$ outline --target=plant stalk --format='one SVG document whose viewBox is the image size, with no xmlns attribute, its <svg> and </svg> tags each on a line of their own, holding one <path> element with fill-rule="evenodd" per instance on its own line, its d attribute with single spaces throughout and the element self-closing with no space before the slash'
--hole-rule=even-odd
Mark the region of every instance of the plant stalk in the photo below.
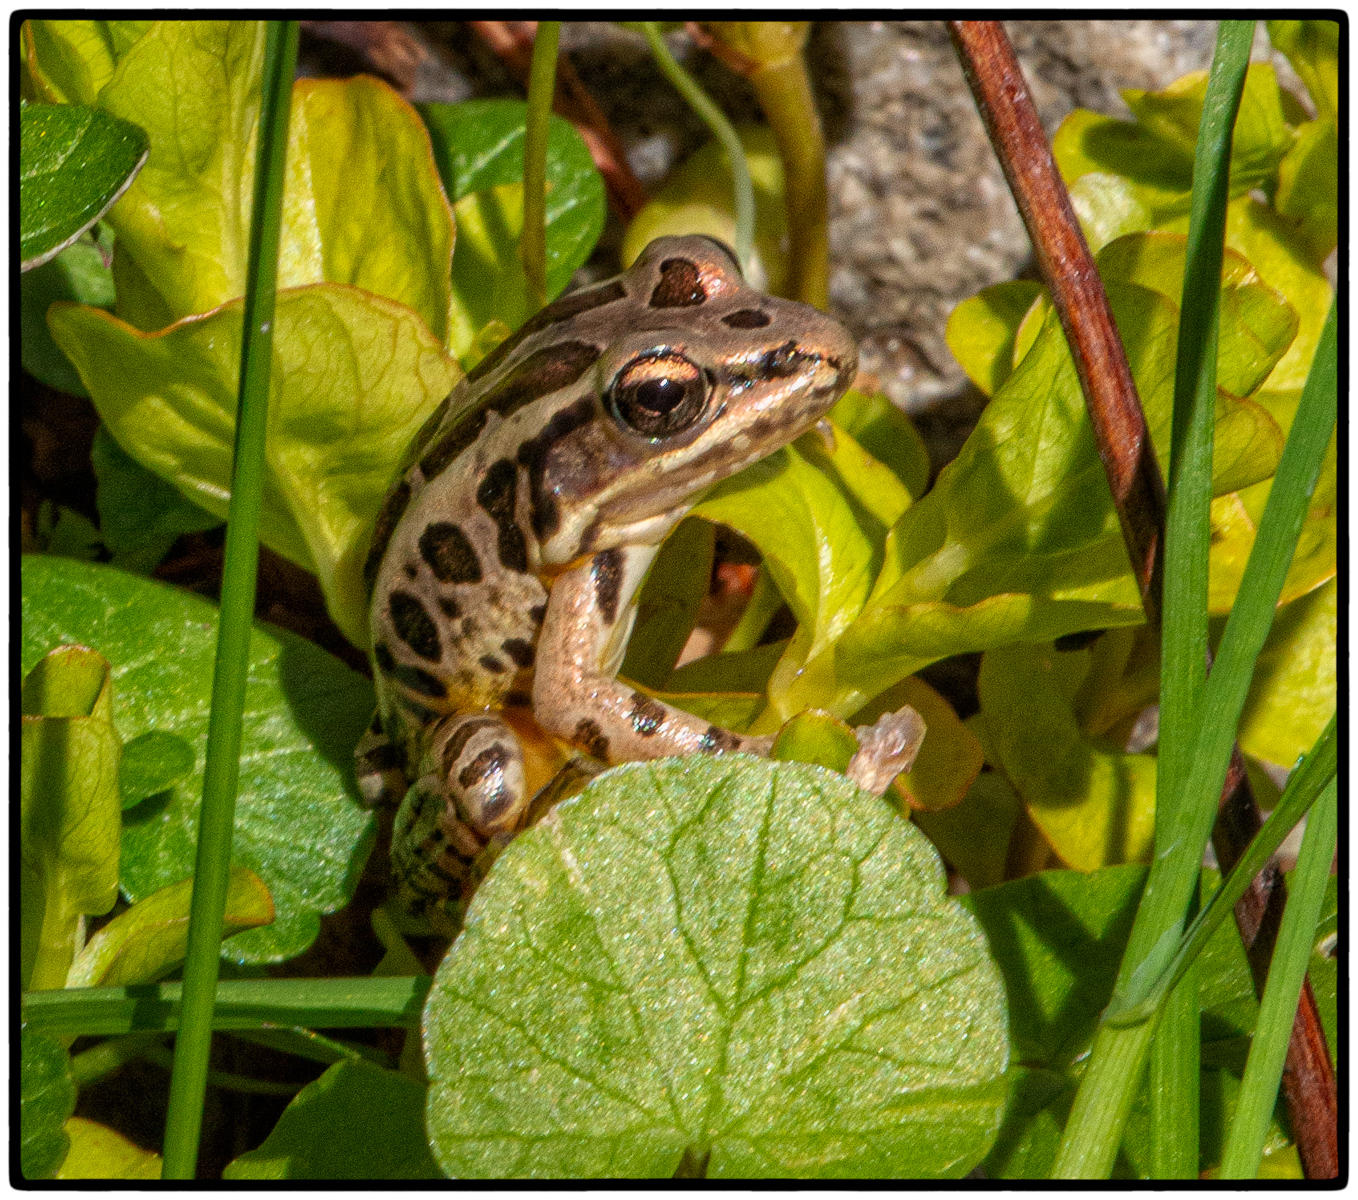
<svg viewBox="0 0 1358 1200">
<path fill-rule="evenodd" d="M 236 431 L 217 646 L 193 890 L 188 931 L 179 1035 L 176 1041 L 164 1147 L 164 1179 L 192 1179 L 195 1174 L 210 1051 L 214 1003 L 227 890 L 242 737 L 243 712 L 256 585 L 260 515 L 265 471 L 264 453 L 272 353 L 272 334 L 289 112 L 298 41 L 296 20 L 267 25 L 247 283 L 243 319 L 240 403 Z"/>
</svg>

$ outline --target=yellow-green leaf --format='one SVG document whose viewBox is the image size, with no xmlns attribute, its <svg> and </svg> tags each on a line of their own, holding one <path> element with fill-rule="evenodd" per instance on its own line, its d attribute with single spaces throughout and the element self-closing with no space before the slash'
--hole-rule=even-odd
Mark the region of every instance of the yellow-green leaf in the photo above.
<svg viewBox="0 0 1358 1200">
<path fill-rule="evenodd" d="M 1066 865 L 1085 870 L 1142 859 L 1149 853 L 1154 826 L 1156 762 L 1152 756 L 1112 752 L 1095 745 L 1081 732 L 1071 701 L 1089 663 L 1088 650 L 1061 652 L 1042 646 L 1010 646 L 986 652 L 982 660 L 978 689 L 989 747 L 1025 805 L 1028 815 Z"/>
<path fill-rule="evenodd" d="M 178 966 L 185 956 L 193 881 L 188 879 L 161 889 L 134 904 L 101 928 L 78 955 L 67 978 L 67 987 L 121 986 L 155 981 Z M 231 867 L 222 936 L 269 923 L 275 915 L 270 893 L 256 874 L 244 867 Z"/>
<path fill-rule="evenodd" d="M 62 988 L 83 932 L 83 916 L 106 913 L 117 898 L 121 808 L 118 789 L 119 738 L 113 726 L 110 668 L 103 656 L 81 646 L 64 646 L 50 652 L 23 681 L 20 768 L 20 823 L 19 827 L 21 983 L 25 989 Z"/>
<path fill-rule="evenodd" d="M 83 1117 L 73 1116 L 65 1124 L 65 1131 L 70 1139 L 70 1150 L 55 1178 L 65 1180 L 160 1180 L 163 1160 L 158 1153 L 140 1147 L 113 1129 Z"/>
<path fill-rule="evenodd" d="M 318 575 L 332 618 L 357 646 L 367 645 L 366 600 L 361 570 L 371 526 L 408 442 L 457 378 L 457 369 L 421 319 L 399 304 L 351 287 L 326 283 L 279 293 L 276 310 L 270 432 L 261 537 L 274 550 Z M 224 516 L 228 505 L 242 306 L 236 302 L 153 335 L 144 333 L 98 309 L 55 305 L 48 319 L 56 339 L 78 369 L 111 433 L 129 454 L 213 514 Z"/>
<path fill-rule="evenodd" d="M 54 102 L 93 104 L 102 88 L 112 76 L 118 61 L 153 22 L 146 20 L 57 20 L 27 20 L 23 27 L 23 49 L 29 74 L 44 97 Z"/>
</svg>

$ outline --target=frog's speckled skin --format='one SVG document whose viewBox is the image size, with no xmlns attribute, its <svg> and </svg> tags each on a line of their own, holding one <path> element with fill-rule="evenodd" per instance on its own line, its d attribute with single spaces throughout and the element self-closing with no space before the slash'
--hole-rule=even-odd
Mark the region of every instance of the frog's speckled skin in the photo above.
<svg viewBox="0 0 1358 1200">
<path fill-rule="evenodd" d="M 812 427 L 847 387 L 857 367 L 854 342 L 839 323 L 811 308 L 747 288 L 728 250 L 708 238 L 658 238 L 625 274 L 552 303 L 486 359 L 434 413 L 416 440 L 415 457 L 379 514 L 366 568 L 372 589 L 371 630 L 379 709 L 373 732 L 359 748 L 359 773 L 368 797 L 406 794 L 393 836 L 393 860 L 405 899 L 444 931 L 454 928 L 479 855 L 524 827 L 542 781 L 542 754 L 526 751 L 537 728 L 607 763 L 691 752 L 767 751 L 768 739 L 736 735 L 642 694 L 614 679 L 634 613 L 630 602 L 660 543 L 709 485 L 760 459 Z"/>
</svg>

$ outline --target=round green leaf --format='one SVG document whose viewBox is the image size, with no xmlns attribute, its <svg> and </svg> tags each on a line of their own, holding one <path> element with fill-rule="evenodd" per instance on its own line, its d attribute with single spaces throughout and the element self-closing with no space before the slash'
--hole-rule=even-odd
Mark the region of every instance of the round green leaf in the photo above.
<svg viewBox="0 0 1358 1200">
<path fill-rule="evenodd" d="M 42 265 L 71 243 L 106 212 L 129 185 L 147 159 L 148 147 L 147 135 L 135 125 L 97 110 L 73 105 L 23 105 L 20 114 L 20 254 L 23 271 Z"/>
<path fill-rule="evenodd" d="M 193 769 L 195 761 L 192 747 L 181 737 L 161 730 L 150 730 L 134 739 L 124 746 L 119 768 L 119 784 L 124 809 L 167 789 Z"/>
<path fill-rule="evenodd" d="M 467 1177 L 668 1177 L 680 1170 L 719 1178 L 960 1176 L 974 1165 L 993 1139 L 1005 1095 L 1006 1021 L 999 977 L 976 926 L 945 893 L 942 866 L 925 838 L 886 804 L 823 768 L 733 755 L 624 765 L 601 777 L 508 847 L 471 905 L 466 927 L 438 971 L 425 1012 L 430 1092 L 426 1119 L 436 1159 L 449 1175 Z"/>
<path fill-rule="evenodd" d="M 232 1161 L 222 1174 L 229 1180 L 442 1179 L 426 1143 L 423 1112 L 426 1088 L 407 1076 L 360 1061 L 335 1062 L 319 1078 L 299 1091 L 262 1145 Z M 344 1130 L 362 1130 L 362 1136 L 336 1136 Z"/>
<path fill-rule="evenodd" d="M 354 790 L 352 750 L 373 709 L 370 683 L 303 638 L 261 625 L 252 634 L 233 862 L 255 871 L 273 896 L 278 916 L 271 926 L 242 932 L 225 945 L 224 955 L 241 962 L 273 961 L 302 953 L 316 936 L 320 917 L 348 901 L 372 841 L 373 817 L 361 808 Z M 99 649 L 113 664 L 113 724 L 128 741 L 154 729 L 175 734 L 195 749 L 196 769 L 153 800 L 124 814 L 120 887 L 134 901 L 192 874 L 215 645 L 216 608 L 198 596 L 109 567 L 31 555 L 22 565 L 23 626 L 20 659 L 27 668 L 53 645 L 76 642 Z"/>
<path fill-rule="evenodd" d="M 23 1029 L 20 1036 L 19 1156 L 20 1173 L 25 1180 L 52 1178 L 69 1149 L 69 1140 L 62 1126 L 75 1109 L 76 1091 L 70 1072 L 70 1061 L 66 1049 L 54 1038 Z"/>
</svg>

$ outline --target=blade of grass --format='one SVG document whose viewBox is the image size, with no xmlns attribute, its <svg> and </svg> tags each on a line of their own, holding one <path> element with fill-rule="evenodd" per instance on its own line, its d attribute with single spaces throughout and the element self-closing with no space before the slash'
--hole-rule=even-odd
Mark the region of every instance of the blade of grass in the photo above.
<svg viewBox="0 0 1358 1200">
<path fill-rule="evenodd" d="M 1203 715 L 1184 786 L 1185 795 L 1218 796 L 1225 777 L 1227 758 L 1259 651 L 1265 641 L 1337 414 L 1336 312 L 1332 304 L 1270 492 L 1251 553 L 1204 692 Z M 1097 1031 L 1092 1055 L 1062 1140 L 1055 1169 L 1058 1177 L 1103 1176 L 1110 1169 L 1130 1101 L 1128 1078 L 1139 1074 L 1137 1048 L 1145 1048 L 1157 1018 L 1154 1013 L 1143 1022 L 1129 1025 L 1105 1021 Z M 1109 1012 L 1141 1010 L 1178 950 L 1177 922 L 1167 926 L 1149 953 L 1136 960 L 1126 956 Z M 1159 859 L 1152 865 L 1151 880 L 1162 870 L 1167 859 Z M 1144 897 L 1132 932 L 1134 936 L 1146 903 Z M 1190 858 L 1192 872 L 1196 876 L 1198 858 Z"/>
<path fill-rule="evenodd" d="M 431 983 L 429 976 L 232 980 L 219 982 L 212 1027 L 222 1030 L 257 1030 L 288 1026 L 315 1028 L 416 1027 Z M 24 993 L 21 1000 L 21 1020 L 28 1028 L 58 1036 L 115 1036 L 144 1031 L 174 1031 L 180 1027 L 180 1002 L 183 984 L 171 982 L 113 987 L 65 989 Z"/>
<path fill-rule="evenodd" d="M 1196 143 L 1184 294 L 1179 333 L 1166 525 L 1162 641 L 1161 711 L 1154 860 L 1119 972 L 1119 987 L 1146 960 L 1163 967 L 1182 925 L 1210 830 L 1221 785 L 1207 798 L 1184 787 L 1200 713 L 1207 669 L 1207 574 L 1219 292 L 1232 130 L 1243 89 L 1253 22 L 1221 22 Z M 1104 1076 L 1098 1059 L 1110 1056 L 1110 1042 L 1121 1041 L 1130 1053 L 1147 1048 L 1155 1020 L 1135 1028 L 1102 1026 L 1095 1038 L 1094 1057 L 1078 1091 L 1053 1172 L 1055 1177 L 1101 1178 L 1110 1172 L 1131 1101 L 1130 1081 L 1140 1069 Z M 1186 1063 L 1180 1055 L 1185 1045 L 1196 1042 L 1197 1004 L 1188 979 L 1185 991 L 1160 1013 L 1173 1023 L 1152 1065 L 1152 1158 L 1158 1177 L 1197 1175 L 1197 1056 Z M 1111 1095 L 1096 1102 L 1094 1093 L 1107 1089 Z"/>
<path fill-rule="evenodd" d="M 1186 828 L 1200 825 L 1198 797 L 1182 790 L 1208 672 L 1208 575 L 1220 289 L 1232 133 L 1240 101 L 1254 27 L 1252 21 L 1221 22 L 1196 146 L 1190 218 L 1178 336 L 1167 500 L 1155 841 L 1156 859 L 1171 855 Z M 1150 1128 L 1154 1179 L 1196 1178 L 1198 1171 L 1199 1016 L 1195 972 L 1188 972 L 1170 996 L 1151 1046 Z M 1183 858 L 1178 868 L 1196 888 L 1196 868 Z M 1181 923 L 1184 917 L 1165 907 L 1162 920 Z M 1210 821 L 1202 830 L 1204 844 L 1210 833 Z"/>
<path fill-rule="evenodd" d="M 735 210 L 735 252 L 742 269 L 748 273 L 752 257 L 754 229 L 754 192 L 742 145 L 734 128 L 721 111 L 676 61 L 665 44 L 656 22 L 638 22 L 637 26 L 646 38 L 661 70 L 702 120 L 725 150 L 732 170 Z"/>
<path fill-rule="evenodd" d="M 1128 1024 L 1145 1020 L 1176 984 L 1241 897 L 1287 836 L 1312 806 L 1337 774 L 1336 718 L 1332 716 L 1326 727 L 1290 778 L 1273 812 L 1206 906 L 1187 929 L 1174 958 L 1146 998 L 1133 1008 L 1111 1004 L 1103 1019 L 1114 1024 Z"/>
<path fill-rule="evenodd" d="M 1221 1179 L 1251 1179 L 1256 1178 L 1270 1118 L 1274 1111 L 1293 1019 L 1309 960 L 1335 848 L 1337 831 L 1337 779 L 1332 777 L 1309 817 L 1275 949 L 1220 1170 Z"/>
<path fill-rule="evenodd" d="M 553 102 L 560 29 L 560 21 L 540 21 L 534 38 L 527 98 L 527 111 L 524 147 L 524 179 L 523 224 L 520 240 L 520 258 L 536 304 L 539 308 L 546 303 L 546 162 L 549 126 Z"/>
<path fill-rule="evenodd" d="M 213 690 L 183 988 L 181 1030 L 175 1048 L 164 1147 L 163 1179 L 194 1178 L 206 1085 L 238 779 L 248 642 L 254 608 L 272 344 L 272 331 L 288 120 L 298 38 L 298 22 L 270 22 L 267 28 L 242 345 L 241 382 Z"/>
</svg>

